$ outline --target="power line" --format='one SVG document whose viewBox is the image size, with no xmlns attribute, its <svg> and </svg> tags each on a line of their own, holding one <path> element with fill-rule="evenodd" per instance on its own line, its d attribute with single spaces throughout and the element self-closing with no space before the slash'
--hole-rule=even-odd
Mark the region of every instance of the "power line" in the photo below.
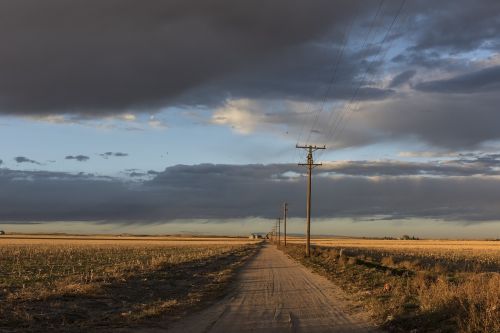
<svg viewBox="0 0 500 333">
<path fill-rule="evenodd" d="M 378 16 L 379 16 L 385 0 L 381 0 L 378 4 L 378 6 L 374 16 L 371 22 L 369 30 L 363 42 L 361 49 L 364 50 L 369 37 L 371 34 L 377 20 Z M 334 112 L 335 108 L 333 107 L 332 107 L 329 118 L 326 124 L 329 124 L 332 118 L 332 116 L 336 113 Z M 315 120 L 315 124 L 316 124 L 319 117 L 319 115 L 322 111 L 322 108 L 320 112 L 319 111 Z M 354 17 L 351 23 L 350 29 L 351 31 L 354 24 Z M 312 132 L 313 128 L 312 126 L 307 142 L 306 140 L 306 144 L 307 143 L 309 142 L 309 138 Z M 327 96 L 325 94 L 325 98 L 323 102 L 322 107 L 324 106 L 326 99 Z M 322 133 L 322 131 L 319 132 Z"/>
<path fill-rule="evenodd" d="M 344 34 L 343 42 L 336 59 L 333 72 L 330 80 L 322 100 L 320 108 L 316 114 L 315 118 L 308 135 L 306 142 L 307 144 L 309 141 L 313 130 L 316 126 L 320 115 L 323 111 L 331 89 L 337 77 L 337 72 L 343 56 L 347 43 L 350 32 L 352 28 L 354 19 L 353 19 L 348 26 Z"/>
<path fill-rule="evenodd" d="M 352 108 L 351 112 L 347 114 L 347 117 L 345 121 L 341 124 L 342 126 L 338 132 L 332 136 L 332 140 L 334 140 L 337 136 L 337 138 L 340 137 L 345 129 L 348 122 L 353 113 L 359 110 L 359 106 L 361 102 L 360 99 L 358 99 Z M 392 39 L 389 45 L 385 50 L 380 60 L 378 61 L 385 59 L 386 56 L 392 44 L 393 40 Z M 369 81 L 373 81 L 373 78 L 372 80 Z"/>
<path fill-rule="evenodd" d="M 341 114 L 339 121 L 331 128 L 325 139 L 326 143 L 336 135 L 340 125 L 345 117 L 351 113 L 354 109 L 353 106 L 362 85 L 365 81 L 366 77 L 371 70 L 372 66 L 376 61 L 372 61 L 368 66 L 354 93 L 349 102 Z M 383 45 L 386 41 L 394 25 L 398 19 L 401 13 L 404 6 L 406 0 L 402 0 L 402 1 L 398 9 L 381 42 L 379 43 L 380 45 L 376 54 L 376 58 L 380 55 L 381 50 L 383 49 Z M 341 130 L 342 132 L 345 127 L 345 121 Z M 356 105 L 360 103 L 358 101 Z"/>
<path fill-rule="evenodd" d="M 312 188 L 312 169 L 323 164 L 319 163 L 314 163 L 313 152 L 320 150 L 325 150 L 327 146 L 318 146 L 308 144 L 312 133 L 317 123 L 326 103 L 327 98 L 336 76 L 335 75 L 345 48 L 346 38 L 344 38 L 344 42 L 336 61 L 333 74 L 328 86 L 320 108 L 317 113 L 308 135 L 306 145 L 302 145 L 296 144 L 296 148 L 307 150 L 307 163 L 299 163 L 300 166 L 307 166 L 308 174 L 307 197 L 306 251 L 306 256 L 310 256 L 310 236 L 311 214 Z M 333 126 L 330 127 L 325 138 L 327 143 L 330 138 L 338 133 L 339 127 L 342 123 L 344 127 L 340 127 L 342 131 L 345 127 L 345 122 L 343 123 L 344 118 L 352 112 L 353 106 L 355 107 L 360 103 L 354 104 L 357 98 L 361 88 L 371 70 L 372 66 L 376 63 L 375 60 L 369 63 L 358 84 L 354 89 L 353 93 L 348 103 L 340 113 L 333 113 L 333 108 L 327 123 L 329 125 L 334 115 L 338 116 L 334 120 Z M 406 0 L 402 1 L 382 40 L 378 43 L 379 47 L 376 51 L 375 59 L 377 59 L 383 49 L 383 47 L 400 15 L 405 4 Z M 370 26 L 369 31 L 364 40 L 361 50 L 366 49 L 367 43 L 377 20 L 383 8 L 384 0 L 380 0 L 379 4 Z M 274 232 L 278 231 L 278 244 L 280 244 L 281 231 L 280 218 Z M 285 235 L 285 246 L 286 244 L 286 217 L 287 205 L 285 202 L 284 207 Z M 299 137 L 300 141 L 304 127 L 302 127 Z M 388 50 L 386 50 L 382 59 L 384 58 Z"/>
<path fill-rule="evenodd" d="M 365 56 L 369 55 L 368 54 L 368 48 L 367 50 L 368 41 L 372 33 L 378 18 L 382 10 L 385 0 L 380 0 L 376 11 L 371 21 L 369 29 L 363 41 L 362 45 L 360 49 L 365 51 Z M 338 122 L 343 118 L 342 112 L 334 112 L 335 109 L 333 109 L 328 120 L 326 123 L 329 129 L 327 132 L 331 131 L 331 129 L 336 127 Z M 355 88 L 351 97 L 351 100 L 353 95 L 354 97 Z M 333 119 L 334 114 L 337 116 Z"/>
<path fill-rule="evenodd" d="M 331 86 L 335 79 L 338 68 L 346 46 L 353 23 L 355 19 L 354 15 L 352 19 L 348 25 L 345 30 L 341 47 L 337 55 L 331 78 L 328 85 L 323 98 L 323 104 L 325 103 L 329 93 Z M 312 102 L 308 105 L 308 109 L 306 112 L 306 119 L 302 124 L 297 141 L 297 145 L 301 141 L 304 130 L 308 122 L 308 118 L 311 118 L 314 114 L 314 103 Z M 307 142 L 309 141 L 311 134 L 313 130 L 316 125 L 319 115 L 322 111 L 324 104 L 318 111 L 309 131 L 307 140 L 305 141 Z"/>
</svg>

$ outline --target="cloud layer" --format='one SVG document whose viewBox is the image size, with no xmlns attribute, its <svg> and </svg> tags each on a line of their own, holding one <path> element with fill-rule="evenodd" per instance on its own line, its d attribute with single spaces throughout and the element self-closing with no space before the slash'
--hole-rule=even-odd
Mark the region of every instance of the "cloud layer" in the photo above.
<svg viewBox="0 0 500 333">
<path fill-rule="evenodd" d="M 498 154 L 460 155 L 464 151 L 479 151 L 500 144 L 500 19 L 499 0 L 385 1 L 337 0 L 286 1 L 220 0 L 205 2 L 190 0 L 153 0 L 143 3 L 133 0 L 18 0 L 0 2 L 0 40 L 4 45 L 0 59 L 0 115 L 12 115 L 35 121 L 44 120 L 62 126 L 90 121 L 106 129 L 105 120 L 131 122 L 141 118 L 153 128 L 166 128 L 163 118 L 151 114 L 174 106 L 179 114 L 195 114 L 204 126 L 227 126 L 239 135 L 271 133 L 292 141 L 327 144 L 329 148 L 361 147 L 379 143 L 423 146 L 425 163 L 388 160 L 329 162 L 317 170 L 314 185 L 314 215 L 320 217 L 372 218 L 387 219 L 426 218 L 474 222 L 499 220 L 500 168 Z M 121 174 L 133 179 L 127 180 L 90 174 L 0 169 L 0 220 L 26 221 L 83 220 L 124 222 L 203 218 L 277 217 L 282 200 L 289 201 L 291 216 L 304 216 L 304 170 L 292 164 L 248 165 L 201 164 L 172 166 L 162 171 L 127 169 Z M 125 157 L 129 153 L 102 150 L 93 161 Z M 14 162 L 32 167 L 43 164 L 26 156 L 16 156 Z M 68 155 L 64 159 L 79 162 L 89 161 L 89 155 Z M 432 161 L 437 151 L 445 155 L 448 160 Z M 173 118 L 169 128 L 183 121 Z M 143 129 L 127 124 L 127 130 Z"/>
<path fill-rule="evenodd" d="M 494 107 L 499 104 L 500 74 L 498 52 L 500 48 L 500 3 L 495 0 L 408 1 L 400 12 L 402 0 L 390 0 L 368 4 L 362 1 L 338 1 L 316 0 L 293 3 L 283 0 L 271 2 L 218 0 L 209 4 L 201 4 L 192 0 L 154 0 L 145 5 L 133 0 L 77 0 L 70 3 L 62 0 L 0 2 L 0 39 L 7 45 L 0 59 L 0 113 L 36 117 L 72 114 L 85 118 L 101 117 L 141 111 L 154 112 L 169 106 L 192 108 L 204 106 L 216 112 L 247 100 L 259 106 L 259 110 L 245 109 L 233 112 L 240 120 L 227 121 L 219 114 L 215 124 L 231 126 L 244 135 L 256 129 L 270 129 L 269 123 L 288 126 L 297 133 L 306 121 L 303 112 L 274 111 L 277 103 L 311 103 L 308 109 L 321 109 L 326 119 L 310 124 L 314 139 L 338 147 L 359 146 L 387 140 L 418 140 L 434 147 L 448 149 L 467 149 L 500 139 L 500 132 L 491 125 L 500 122 L 499 114 Z M 337 129 L 336 114 L 346 109 L 360 110 L 362 116 L 348 116 L 345 132 Z M 331 132 L 339 133 L 340 138 L 331 139 Z M 254 125 L 249 129 L 245 127 L 246 121 Z M 274 112 L 276 117 L 265 117 Z"/>
<path fill-rule="evenodd" d="M 191 166 L 181 165 L 170 167 L 159 173 L 151 172 L 152 179 L 140 182 L 126 181 L 108 177 L 99 177 L 89 174 L 74 174 L 38 171 L 18 171 L 0 168 L 0 220 L 5 221 L 104 220 L 118 223 L 167 221 L 177 219 L 209 218 L 214 219 L 254 217 L 274 218 L 280 214 L 280 206 L 286 199 L 290 204 L 290 217 L 304 217 L 305 183 L 304 169 L 295 165 L 225 165 L 201 164 Z M 327 163 L 317 171 L 314 180 L 314 217 L 343 217 L 357 219 L 372 218 L 385 219 L 426 218 L 474 222 L 500 220 L 500 209 L 497 202 L 500 195 L 500 160 L 498 155 L 470 156 L 444 162 L 415 163 L 395 161 L 351 161 Z"/>
<path fill-rule="evenodd" d="M 61 0 L 51 0 L 41 3 L 35 0 L 24 0 L 16 3 L 0 3 L 0 38 L 10 46 L 2 53 L 0 88 L 2 112 L 40 114 L 56 112 L 109 113 L 131 109 L 153 108 L 162 106 L 192 89 L 258 63 L 284 49 L 316 39 L 336 24 L 340 24 L 360 9 L 358 2 L 317 0 L 292 4 L 284 0 L 269 3 L 250 1 L 238 3 L 228 0 L 218 0 L 207 5 L 190 0 L 151 1 L 146 5 L 133 0 L 101 2 L 97 0 L 68 2 Z"/>
</svg>

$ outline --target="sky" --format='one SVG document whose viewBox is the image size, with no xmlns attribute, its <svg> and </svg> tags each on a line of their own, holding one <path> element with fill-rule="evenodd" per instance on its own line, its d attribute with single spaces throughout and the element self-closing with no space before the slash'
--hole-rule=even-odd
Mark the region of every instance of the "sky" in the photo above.
<svg viewBox="0 0 500 333">
<path fill-rule="evenodd" d="M 396 236 L 410 233 L 420 237 L 497 238 L 500 227 L 500 38 L 500 3 L 495 0 L 412 1 L 392 0 L 229 1 L 155 0 L 146 3 L 135 0 L 74 0 L 21 0 L 0 2 L 0 227 L 8 231 L 96 233 L 100 232 L 238 234 L 268 231 L 281 213 L 282 202 L 288 201 L 292 232 L 301 233 L 304 228 L 306 173 L 297 163 L 305 162 L 305 152 L 295 148 L 296 144 L 326 145 L 327 150 L 315 152 L 315 160 L 324 164 L 313 171 L 313 235 Z"/>
</svg>

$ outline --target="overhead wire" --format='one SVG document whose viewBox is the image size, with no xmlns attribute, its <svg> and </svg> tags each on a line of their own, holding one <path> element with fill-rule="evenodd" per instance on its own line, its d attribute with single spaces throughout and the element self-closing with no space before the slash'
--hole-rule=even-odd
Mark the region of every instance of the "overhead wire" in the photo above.
<svg viewBox="0 0 500 333">
<path fill-rule="evenodd" d="M 366 46 L 374 28 L 378 18 L 382 10 L 385 0 L 380 0 L 378 4 L 377 9 L 371 21 L 367 34 L 366 34 L 361 47 L 360 50 L 365 50 L 365 54 L 367 54 L 368 50 L 367 51 Z M 325 133 L 330 127 L 331 129 L 331 124 L 335 124 L 338 120 L 340 116 L 339 112 L 335 112 L 337 108 L 337 105 L 341 103 L 337 102 L 335 106 L 331 108 L 330 115 L 329 114 L 328 119 L 325 123 L 325 127 L 326 125 Z"/>
<path fill-rule="evenodd" d="M 321 113 L 329 94 L 329 92 L 335 80 L 338 69 L 345 49 L 347 44 L 353 23 L 356 20 L 354 15 L 350 22 L 346 27 L 343 38 L 342 44 L 337 55 L 330 80 L 323 96 L 323 103 L 321 108 L 316 112 L 316 116 L 313 121 L 310 129 L 308 133 L 307 144 L 313 131 L 318 118 L 318 113 Z M 297 141 L 297 144 L 299 144 L 307 124 L 309 123 L 309 119 L 314 116 L 314 104 L 312 101 L 308 106 L 306 113 L 306 118 L 301 127 Z"/>
<path fill-rule="evenodd" d="M 338 54 L 337 55 L 333 71 L 326 90 L 322 100 L 321 105 L 316 115 L 306 140 L 306 144 L 308 144 L 313 131 L 317 124 L 319 117 L 323 111 L 325 107 L 329 95 L 332 87 L 336 80 L 338 76 L 336 75 L 344 53 L 353 24 L 355 18 L 353 18 L 345 29 L 342 44 Z"/>
<path fill-rule="evenodd" d="M 359 98 L 354 105 L 351 112 L 347 114 L 347 116 L 346 120 L 342 123 L 342 127 L 340 129 L 337 133 L 336 137 L 340 137 L 343 132 L 345 129 L 347 124 L 353 113 L 359 110 L 359 106 L 361 102 Z M 391 47 L 392 44 L 394 40 L 392 39 L 389 45 L 385 50 L 382 56 L 378 61 L 382 61 L 386 56 Z M 336 139 L 335 138 L 335 133 L 332 137 L 332 140 Z M 375 81 L 374 80 L 373 78 L 370 82 L 371 82 Z M 403 0 L 404 4 L 405 0 Z"/>
<path fill-rule="evenodd" d="M 333 125 L 328 132 L 324 142 L 328 142 L 334 138 L 339 137 L 345 128 L 347 121 L 355 109 L 355 107 L 359 105 L 359 100 L 354 104 L 357 98 L 360 91 L 361 87 L 366 80 L 367 75 L 371 72 L 372 66 L 376 63 L 375 59 L 374 61 L 370 62 L 366 70 L 363 75 L 362 79 L 360 79 L 359 84 L 356 88 L 349 102 L 340 113 L 339 119 Z M 379 56 L 381 51 L 401 13 L 405 4 L 406 0 L 402 0 L 400 5 L 393 18 L 381 42 L 375 57 L 376 58 Z M 384 54 L 384 58 L 388 51 L 387 48 Z M 382 57 L 379 61 L 383 59 Z"/>
</svg>

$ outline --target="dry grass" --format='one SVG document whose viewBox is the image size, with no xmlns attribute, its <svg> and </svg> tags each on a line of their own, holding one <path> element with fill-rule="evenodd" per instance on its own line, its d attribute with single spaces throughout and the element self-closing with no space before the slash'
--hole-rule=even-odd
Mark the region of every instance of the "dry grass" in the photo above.
<svg viewBox="0 0 500 333">
<path fill-rule="evenodd" d="M 364 257 L 380 262 L 384 260 L 391 266 L 389 261 L 393 261 L 392 265 L 405 266 L 411 269 L 461 271 L 477 272 L 482 271 L 498 271 L 500 266 L 500 242 L 496 241 L 460 240 L 393 240 L 334 238 L 328 238 L 322 239 L 318 238 L 311 241 L 314 245 L 330 247 L 338 250 L 342 249 L 346 255 Z M 290 243 L 301 244 L 304 240 L 297 238 L 292 238 Z"/>
<path fill-rule="evenodd" d="M 432 245 L 426 249 L 421 243 L 419 247 L 407 247 L 399 241 L 375 241 L 371 247 L 368 240 L 344 240 L 338 243 L 328 240 L 330 246 L 315 246 L 311 258 L 303 258 L 303 247 L 296 244 L 287 247 L 286 252 L 296 259 L 326 275 L 355 296 L 384 328 L 392 332 L 500 332 L 500 249 L 497 242 L 475 242 L 471 244 L 460 242 L 463 248 L 459 248 L 458 242 L 440 241 L 426 242 Z M 443 244 L 451 244 L 458 249 L 450 250 Z M 356 243 L 363 243 L 361 247 L 345 246 Z M 389 245 L 383 248 L 380 242 L 384 242 Z"/>
<path fill-rule="evenodd" d="M 493 255 L 500 256 L 500 241 L 472 240 L 391 240 L 375 239 L 353 238 L 314 238 L 310 240 L 312 244 L 322 246 L 330 246 L 346 248 L 360 248 L 408 251 L 418 253 L 418 252 L 431 253 L 433 252 L 448 253 L 452 255 L 466 255 L 470 257 L 481 257 Z M 288 237 L 289 243 L 302 243 L 305 241 L 301 238 L 293 237 Z"/>
<path fill-rule="evenodd" d="M 166 322 L 157 318 L 166 316 L 172 320 L 210 300 L 221 295 L 237 267 L 255 250 L 256 246 L 240 239 L 236 241 L 208 240 L 200 243 L 189 240 L 161 241 L 142 240 L 62 239 L 0 239 L 0 256 L 2 264 L 0 268 L 0 331 L 98 331 L 104 327 L 108 330 L 113 327 L 141 325 L 146 320 L 149 326 L 162 325 Z"/>
<path fill-rule="evenodd" d="M 255 241 L 240 237 L 182 237 L 166 236 L 162 237 L 148 236 L 143 237 L 131 236 L 112 236 L 108 235 L 96 236 L 70 236 L 48 235 L 25 235 L 19 234 L 17 235 L 5 235 L 0 237 L 0 246 L 7 245 L 24 245 L 28 246 L 39 245 L 64 245 L 68 244 L 73 245 L 123 245 L 132 246 L 137 245 L 142 246 L 147 243 L 149 245 L 170 246 L 192 246 L 193 244 L 200 245 L 230 245 L 228 244 L 239 245 L 257 243 Z"/>
</svg>

